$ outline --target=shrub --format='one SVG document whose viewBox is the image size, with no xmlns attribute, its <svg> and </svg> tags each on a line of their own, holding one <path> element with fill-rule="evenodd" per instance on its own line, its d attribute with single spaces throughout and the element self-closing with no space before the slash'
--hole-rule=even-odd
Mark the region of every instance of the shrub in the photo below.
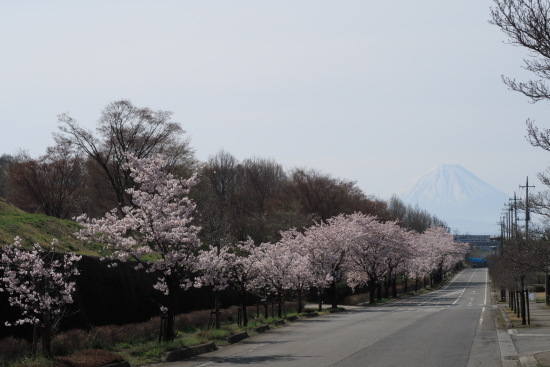
<svg viewBox="0 0 550 367">
<path fill-rule="evenodd" d="M 119 362 L 123 362 L 125 360 L 120 355 L 110 352 L 106 351 L 94 350 L 82 350 L 69 357 L 56 357 L 56 365 L 61 365 L 65 367 L 89 367 L 102 366 Z"/>
<path fill-rule="evenodd" d="M 342 304 L 347 305 L 355 305 L 366 302 L 368 303 L 369 301 L 369 294 L 367 293 L 363 293 L 359 294 L 355 294 L 348 296 L 343 299 Z"/>
<path fill-rule="evenodd" d="M 0 340 L 0 356 L 2 356 L 2 360 L 5 361 L 24 358 L 25 356 L 29 356 L 32 352 L 32 348 L 30 343 L 23 339 L 13 338 L 15 337 L 11 336 Z"/>
<path fill-rule="evenodd" d="M 77 329 L 73 329 L 57 335 L 52 340 L 52 346 L 53 354 L 59 356 L 66 356 L 79 350 L 85 349 L 87 345 L 88 341 L 88 333 L 83 330 Z"/>
</svg>

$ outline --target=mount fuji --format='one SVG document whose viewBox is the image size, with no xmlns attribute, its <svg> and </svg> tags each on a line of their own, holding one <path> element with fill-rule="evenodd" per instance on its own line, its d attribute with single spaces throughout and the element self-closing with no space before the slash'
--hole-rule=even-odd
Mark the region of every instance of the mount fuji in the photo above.
<svg viewBox="0 0 550 367">
<path fill-rule="evenodd" d="M 464 234 L 486 234 L 495 235 L 499 234 L 500 229 L 497 223 L 501 215 L 501 211 L 505 203 L 508 203 L 509 196 L 490 185 L 459 165 L 449 165 L 443 164 L 430 170 L 419 178 L 402 186 L 395 194 L 406 203 L 418 206 L 446 221 L 453 232 Z"/>
</svg>

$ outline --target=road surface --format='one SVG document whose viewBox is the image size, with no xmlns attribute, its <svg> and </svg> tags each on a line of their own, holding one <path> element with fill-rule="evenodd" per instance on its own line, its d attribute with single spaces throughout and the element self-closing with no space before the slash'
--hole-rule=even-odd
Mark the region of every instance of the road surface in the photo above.
<svg viewBox="0 0 550 367">
<path fill-rule="evenodd" d="M 171 363 L 173 367 L 233 366 L 237 365 L 258 366 L 336 366 L 340 367 L 353 366 L 454 367 L 481 366 L 485 367 L 502 366 L 496 331 L 487 286 L 487 269 L 466 269 L 454 278 L 448 285 L 437 291 L 414 297 L 383 307 L 355 307 L 344 313 L 327 315 L 305 320 L 299 320 L 289 325 L 254 336 L 241 342 L 186 361 Z"/>
</svg>

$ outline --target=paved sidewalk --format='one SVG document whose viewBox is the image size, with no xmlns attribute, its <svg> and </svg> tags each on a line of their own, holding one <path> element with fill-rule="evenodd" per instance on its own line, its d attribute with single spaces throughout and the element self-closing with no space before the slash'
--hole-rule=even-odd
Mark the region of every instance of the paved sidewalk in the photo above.
<svg viewBox="0 0 550 367">
<path fill-rule="evenodd" d="M 504 317 L 507 324 L 508 332 L 517 351 L 522 366 L 527 367 L 550 367 L 550 308 L 547 308 L 544 303 L 539 303 L 529 302 L 531 318 L 531 325 L 525 326 L 519 325 L 518 321 L 511 321 L 505 313 L 501 312 Z M 507 307 L 509 304 L 499 303 L 498 306 L 503 312 L 503 307 Z"/>
</svg>

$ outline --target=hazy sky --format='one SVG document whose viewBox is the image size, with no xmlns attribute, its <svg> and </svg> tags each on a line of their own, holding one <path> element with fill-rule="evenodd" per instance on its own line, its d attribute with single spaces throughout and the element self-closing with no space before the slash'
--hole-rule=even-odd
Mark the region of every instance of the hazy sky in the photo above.
<svg viewBox="0 0 550 367">
<path fill-rule="evenodd" d="M 242 160 L 252 156 L 272 157 L 286 167 L 306 166 L 356 181 L 366 193 L 383 196 L 397 189 L 402 184 L 441 163 L 459 164 L 505 193 L 512 195 L 528 174 L 539 190 L 541 186 L 534 176 L 550 163 L 550 154 L 531 147 L 525 140 L 525 119 L 533 117 L 541 127 L 549 126 L 547 103 L 530 104 L 524 96 L 507 90 L 500 78 L 502 74 L 524 80 L 532 76 L 520 68 L 527 51 L 502 43 L 506 39 L 497 27 L 489 24 L 491 0 L 275 1 L 14 1 L 0 0 L 0 154 L 25 149 L 33 156 L 41 155 L 53 141 L 51 133 L 57 130 L 57 114 L 67 112 L 88 128 L 94 128 L 101 109 L 110 102 L 129 98 L 136 106 L 171 111 L 187 132 L 201 160 L 223 148 Z"/>
</svg>

